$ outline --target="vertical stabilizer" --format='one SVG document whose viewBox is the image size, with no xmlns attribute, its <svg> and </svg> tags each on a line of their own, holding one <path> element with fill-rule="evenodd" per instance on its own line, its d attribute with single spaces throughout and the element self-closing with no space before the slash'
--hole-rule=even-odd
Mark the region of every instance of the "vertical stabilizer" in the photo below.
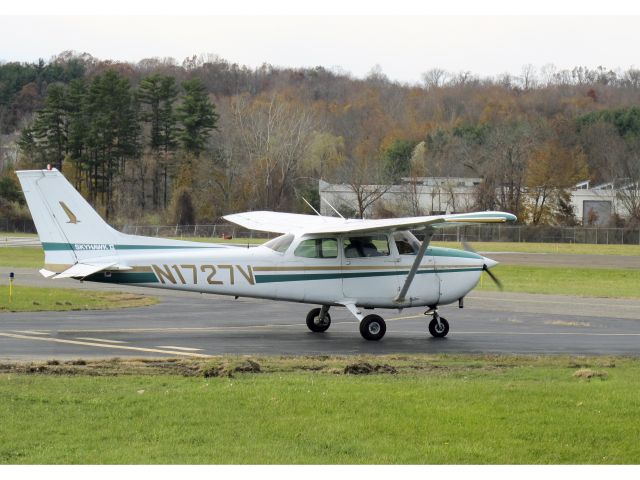
<svg viewBox="0 0 640 480">
<path fill-rule="evenodd" d="M 57 169 L 47 170 L 20 171 L 16 172 L 20 181 L 29 208 L 45 253 L 45 266 L 50 270 L 59 271 L 62 267 L 100 257 L 116 257 L 115 246 L 121 234 L 109 226 Z"/>
</svg>

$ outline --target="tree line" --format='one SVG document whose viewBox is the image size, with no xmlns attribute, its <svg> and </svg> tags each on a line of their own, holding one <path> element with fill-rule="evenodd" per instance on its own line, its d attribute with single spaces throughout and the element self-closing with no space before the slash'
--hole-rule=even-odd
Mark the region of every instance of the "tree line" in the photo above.
<svg viewBox="0 0 640 480">
<path fill-rule="evenodd" d="M 318 179 L 350 185 L 358 198 L 357 204 L 343 207 L 349 215 L 361 215 L 373 203 L 375 215 L 424 214 L 409 187 L 403 205 L 385 205 L 379 200 L 386 187 L 403 179 L 430 176 L 470 176 L 484 178 L 477 190 L 475 208 L 504 210 L 516 213 L 523 222 L 538 224 L 576 224 L 569 200 L 570 189 L 579 181 L 610 182 L 623 187 L 640 181 L 640 71 L 577 67 L 571 70 L 525 66 L 520 74 L 481 78 L 469 72 L 450 73 L 436 68 L 425 72 L 421 86 L 390 81 L 378 67 L 359 80 L 344 72 L 324 68 L 288 69 L 264 65 L 253 70 L 213 56 L 190 57 L 180 64 L 172 59 L 148 59 L 134 64 L 99 60 L 67 51 L 48 62 L 0 65 L 0 145 L 15 137 L 22 166 L 57 165 L 104 214 L 122 223 L 212 222 L 225 213 L 249 209 L 307 211 L 303 197 L 318 208 Z M 640 204 L 633 188 L 621 189 L 630 214 L 629 225 L 640 224 Z M 624 219 L 615 218 L 616 225 L 624 225 Z"/>
<path fill-rule="evenodd" d="M 133 200 L 142 208 L 146 207 L 149 198 L 153 209 L 167 207 L 168 173 L 179 150 L 184 162 L 198 158 L 204 149 L 210 131 L 215 128 L 218 116 L 200 79 L 185 80 L 179 87 L 174 77 L 156 74 L 143 78 L 136 90 L 132 88 L 129 80 L 113 69 L 95 76 L 89 84 L 83 79 L 74 79 L 67 85 L 55 83 L 48 88 L 43 108 L 38 110 L 31 123 L 22 129 L 18 143 L 23 154 L 23 163 L 34 166 L 49 164 L 66 173 L 75 183 L 76 188 L 86 193 L 90 201 L 103 207 L 107 218 Z M 144 187 L 151 183 L 150 196 Z"/>
</svg>

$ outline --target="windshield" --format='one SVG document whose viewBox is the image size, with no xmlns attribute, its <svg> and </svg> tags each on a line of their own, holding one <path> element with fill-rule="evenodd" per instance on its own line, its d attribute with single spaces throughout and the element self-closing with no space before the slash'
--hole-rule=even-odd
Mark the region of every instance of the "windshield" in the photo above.
<svg viewBox="0 0 640 480">
<path fill-rule="evenodd" d="M 291 244 L 295 236 L 291 234 L 286 234 L 288 235 L 283 235 L 275 238 L 262 245 L 273 250 L 280 253 L 284 253 L 288 248 Z"/>
</svg>

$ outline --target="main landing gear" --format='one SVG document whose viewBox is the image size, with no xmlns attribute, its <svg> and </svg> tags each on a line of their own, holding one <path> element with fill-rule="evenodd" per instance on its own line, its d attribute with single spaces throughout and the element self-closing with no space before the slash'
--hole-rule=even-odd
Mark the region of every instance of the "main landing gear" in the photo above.
<svg viewBox="0 0 640 480">
<path fill-rule="evenodd" d="M 383 318 L 378 315 L 372 314 L 363 317 L 358 309 L 354 306 L 349 305 L 348 308 L 360 321 L 359 331 L 364 339 L 372 341 L 377 341 L 383 338 L 386 332 L 386 324 Z M 323 332 L 327 330 L 331 323 L 331 318 L 328 312 L 330 306 L 323 306 L 320 308 L 315 308 L 309 311 L 306 318 L 307 327 L 313 332 Z"/>
<path fill-rule="evenodd" d="M 433 319 L 429 323 L 428 328 L 429 332 L 433 337 L 438 338 L 443 338 L 448 334 L 449 330 L 449 323 L 444 317 L 440 317 L 436 309 L 435 308 L 429 310 L 425 312 L 425 315 L 432 315 Z"/>
<path fill-rule="evenodd" d="M 359 329 L 361 334 L 364 339 L 372 341 L 377 341 L 383 338 L 386 332 L 386 324 L 383 318 L 375 314 L 371 314 L 366 316 L 361 320 Z"/>
</svg>

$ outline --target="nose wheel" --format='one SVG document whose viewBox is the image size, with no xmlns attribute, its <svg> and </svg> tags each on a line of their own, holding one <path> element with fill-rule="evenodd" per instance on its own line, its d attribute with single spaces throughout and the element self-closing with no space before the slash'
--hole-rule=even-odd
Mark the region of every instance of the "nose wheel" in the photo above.
<svg viewBox="0 0 640 480">
<path fill-rule="evenodd" d="M 439 316 L 437 312 L 433 312 L 433 319 L 429 323 L 428 328 L 431 335 L 436 338 L 443 338 L 448 334 L 449 330 L 449 325 L 448 321 L 444 318 Z"/>
</svg>

